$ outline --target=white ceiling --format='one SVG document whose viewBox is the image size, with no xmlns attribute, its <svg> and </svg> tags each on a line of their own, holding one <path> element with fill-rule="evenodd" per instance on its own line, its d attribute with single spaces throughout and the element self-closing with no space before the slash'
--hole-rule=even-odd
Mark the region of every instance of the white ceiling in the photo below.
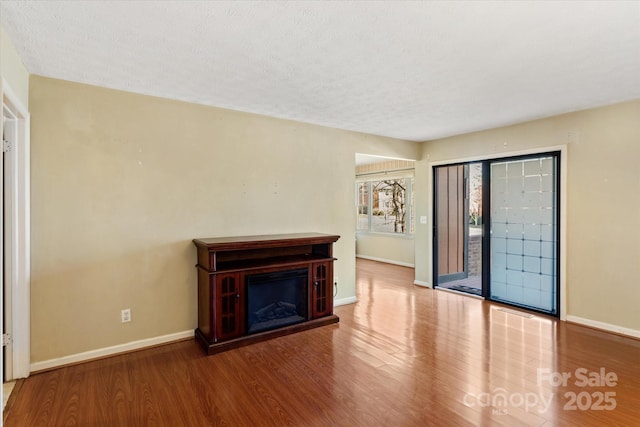
<svg viewBox="0 0 640 427">
<path fill-rule="evenodd" d="M 89 84 L 380 135 L 419 141 L 485 129 L 640 97 L 640 1 L 503 2 L 405 2 L 393 1 L 363 2 L 57 1 L 19 2 L 1 0 L 0 20 L 30 73 Z"/>
</svg>

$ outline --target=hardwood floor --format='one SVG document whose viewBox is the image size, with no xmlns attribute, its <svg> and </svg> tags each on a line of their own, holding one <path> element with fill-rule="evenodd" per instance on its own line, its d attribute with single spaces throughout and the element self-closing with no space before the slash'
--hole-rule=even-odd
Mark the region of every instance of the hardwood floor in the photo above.
<svg viewBox="0 0 640 427">
<path fill-rule="evenodd" d="M 640 426 L 640 341 L 561 322 L 543 316 L 523 317 L 517 311 L 474 298 L 413 286 L 413 269 L 358 259 L 357 304 L 335 308 L 341 323 L 314 329 L 206 357 L 195 341 L 186 341 L 34 375 L 24 381 L 5 417 L 5 426 L 224 426 L 464 426 L 468 425 L 543 426 Z M 609 373 L 608 384 L 581 387 L 582 372 L 578 368 L 593 376 L 602 369 Z M 566 384 L 555 387 L 548 381 L 569 372 Z M 539 380 L 538 368 L 548 370 Z"/>
</svg>

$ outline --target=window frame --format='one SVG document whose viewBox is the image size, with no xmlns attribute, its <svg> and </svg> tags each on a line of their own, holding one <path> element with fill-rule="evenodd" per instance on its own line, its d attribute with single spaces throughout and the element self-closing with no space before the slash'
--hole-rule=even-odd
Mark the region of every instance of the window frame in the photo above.
<svg viewBox="0 0 640 427">
<path fill-rule="evenodd" d="M 356 177 L 355 185 L 356 225 L 356 233 L 361 234 L 373 234 L 398 237 L 403 238 L 413 238 L 415 231 L 415 227 L 413 203 L 414 189 L 413 191 L 414 181 L 414 172 L 409 173 L 393 174 L 384 173 L 364 174 Z M 405 200 L 409 201 L 405 205 L 405 232 L 400 232 L 379 231 L 372 229 L 373 207 L 373 198 L 372 183 L 387 180 L 399 180 L 404 179 L 406 184 L 405 193 Z M 368 196 L 367 205 L 367 229 L 360 228 L 360 188 L 363 183 L 366 184 Z"/>
</svg>

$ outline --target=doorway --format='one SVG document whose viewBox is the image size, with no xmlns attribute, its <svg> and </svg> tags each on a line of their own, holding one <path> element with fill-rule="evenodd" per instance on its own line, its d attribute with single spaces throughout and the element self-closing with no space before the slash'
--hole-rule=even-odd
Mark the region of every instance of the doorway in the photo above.
<svg viewBox="0 0 640 427">
<path fill-rule="evenodd" d="M 3 79 L 0 88 L 2 99 L 2 116 L 1 127 L 3 160 L 0 164 L 2 199 L 0 206 L 0 230 L 1 238 L 0 253 L 2 260 L 0 264 L 0 279 L 2 283 L 3 373 L 3 381 L 27 377 L 30 372 L 30 279 L 29 214 L 30 210 L 29 169 L 30 140 L 29 135 L 29 113 Z"/>
<path fill-rule="evenodd" d="M 0 247 L 2 293 L 3 297 L 2 312 L 2 337 L 3 383 L 13 379 L 13 352 L 12 335 L 13 330 L 12 323 L 12 285 L 13 280 L 12 269 L 13 264 L 11 259 L 13 252 L 12 246 L 13 240 L 13 228 L 12 191 L 13 173 L 12 148 L 16 143 L 16 117 L 6 104 L 2 104 L 2 161 L 0 165 L 0 174 L 2 181 L 0 188 L 2 194 L 0 206 L 0 233 L 2 237 L 2 243 Z"/>
<path fill-rule="evenodd" d="M 437 249 L 434 263 L 437 267 L 437 271 L 435 283 L 437 287 L 482 296 L 482 242 L 483 238 L 482 191 L 482 162 L 436 167 L 434 178 L 436 192 L 435 213 L 437 233 Z"/>
<path fill-rule="evenodd" d="M 439 166 L 434 167 L 434 282 L 436 287 L 480 296 L 484 298 L 557 316 L 559 304 L 559 205 L 559 152 L 548 153 Z"/>
</svg>

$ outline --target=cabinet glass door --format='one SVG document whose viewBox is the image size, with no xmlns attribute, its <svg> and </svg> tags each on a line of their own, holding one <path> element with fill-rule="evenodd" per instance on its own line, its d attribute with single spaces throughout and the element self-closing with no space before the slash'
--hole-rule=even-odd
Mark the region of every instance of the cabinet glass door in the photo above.
<svg viewBox="0 0 640 427">
<path fill-rule="evenodd" d="M 329 279 L 330 267 L 330 263 L 317 263 L 313 265 L 313 289 L 312 314 L 313 318 L 321 317 L 331 313 L 332 309 L 332 297 Z"/>
<path fill-rule="evenodd" d="M 243 323 L 241 308 L 241 294 L 238 274 L 222 274 L 217 277 L 218 295 L 218 339 L 224 339 L 236 337 L 242 333 Z"/>
</svg>

